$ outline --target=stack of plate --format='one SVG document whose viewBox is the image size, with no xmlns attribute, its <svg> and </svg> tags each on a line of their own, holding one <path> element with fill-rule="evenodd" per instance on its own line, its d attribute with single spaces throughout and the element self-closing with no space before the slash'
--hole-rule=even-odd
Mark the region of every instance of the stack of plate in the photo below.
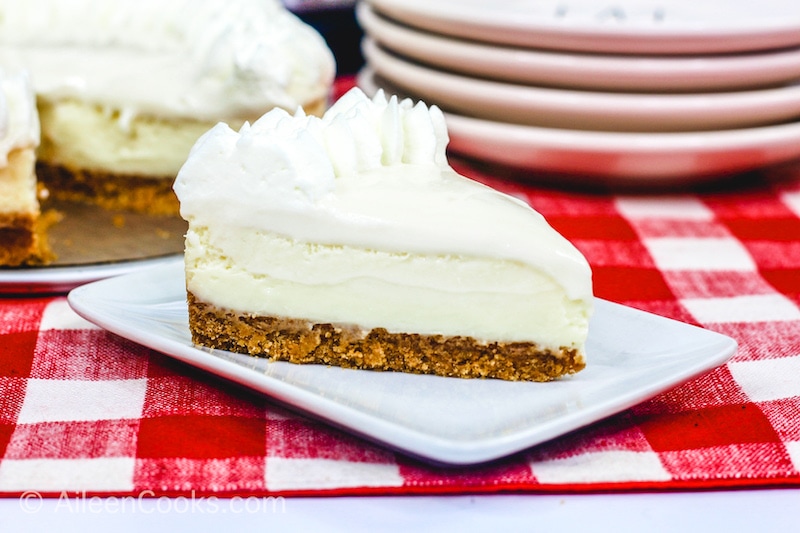
<svg viewBox="0 0 800 533">
<path fill-rule="evenodd" d="M 659 182 L 688 180 L 741 172 L 800 157 L 800 3 L 795 0 L 671 0 L 619 0 L 606 4 L 592 0 L 542 0 L 534 3 L 508 0 L 368 0 L 357 5 L 357 16 L 366 36 L 361 46 L 367 63 L 358 80 L 367 93 L 380 89 L 440 106 L 445 113 L 454 152 L 491 163 L 530 170 L 611 180 Z"/>
</svg>

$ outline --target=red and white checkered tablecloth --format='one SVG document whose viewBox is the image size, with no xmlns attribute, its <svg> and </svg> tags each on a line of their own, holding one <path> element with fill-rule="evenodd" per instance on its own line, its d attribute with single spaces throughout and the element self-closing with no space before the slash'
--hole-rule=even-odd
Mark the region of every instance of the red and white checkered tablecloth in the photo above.
<svg viewBox="0 0 800 533">
<path fill-rule="evenodd" d="M 545 444 L 484 466 L 450 468 L 429 466 L 277 406 L 274 402 L 90 325 L 72 312 L 63 296 L 0 299 L 0 494 L 10 496 L 33 490 L 43 494 L 186 495 L 307 495 L 447 493 L 509 491 L 579 491 L 800 485 L 800 168 L 800 164 L 762 175 L 754 174 L 724 190 L 650 195 L 591 193 L 548 189 L 494 179 L 462 166 L 463 172 L 528 201 L 585 254 L 594 269 L 595 295 L 720 332 L 738 340 L 740 350 L 726 365 L 622 413 Z"/>
</svg>

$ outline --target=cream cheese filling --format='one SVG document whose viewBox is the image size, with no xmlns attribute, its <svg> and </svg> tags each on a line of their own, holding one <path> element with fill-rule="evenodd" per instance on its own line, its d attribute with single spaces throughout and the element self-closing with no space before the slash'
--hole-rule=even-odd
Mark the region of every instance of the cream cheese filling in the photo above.
<svg viewBox="0 0 800 533">
<path fill-rule="evenodd" d="M 42 143 L 38 152 L 39 158 L 47 163 L 71 168 L 148 177 L 174 179 L 197 139 L 215 124 L 209 122 L 190 120 L 172 120 L 144 115 L 132 116 L 122 127 L 119 112 L 105 110 L 98 105 L 71 99 L 52 102 L 44 98 L 39 98 L 39 107 L 42 137 Z"/>
<path fill-rule="evenodd" d="M 246 314 L 299 318 L 313 322 L 355 325 L 366 330 L 381 327 L 392 333 L 440 334 L 450 336 L 469 336 L 483 341 L 524 342 L 536 341 L 540 346 L 555 349 L 562 347 L 582 349 L 587 333 L 590 310 L 585 301 L 570 299 L 562 287 L 547 275 L 519 261 L 448 255 L 433 255 L 387 252 L 356 247 L 300 243 L 286 237 L 264 232 L 243 232 L 236 242 L 220 242 L 209 228 L 193 226 L 187 234 L 185 257 L 188 289 L 201 301 Z"/>
<path fill-rule="evenodd" d="M 13 150 L 8 154 L 6 166 L 0 166 L 0 213 L 22 214 L 33 213 L 38 213 L 39 209 L 36 193 L 36 177 L 34 171 L 35 157 L 33 148 L 18 148 Z"/>
</svg>

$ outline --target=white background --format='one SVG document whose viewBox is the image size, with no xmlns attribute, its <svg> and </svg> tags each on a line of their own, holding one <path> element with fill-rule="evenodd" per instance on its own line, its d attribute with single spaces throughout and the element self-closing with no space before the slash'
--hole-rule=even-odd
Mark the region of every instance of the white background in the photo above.
<svg viewBox="0 0 800 533">
<path fill-rule="evenodd" d="M 787 533 L 800 530 L 800 489 L 766 489 L 759 490 L 573 495 L 529 494 L 519 495 L 311 498 L 287 498 L 283 500 L 223 500 L 200 502 L 193 511 L 187 500 L 145 499 L 121 509 L 113 500 L 48 499 L 40 502 L 34 497 L 24 501 L 17 498 L 0 499 L 0 530 L 4 532 L 52 531 L 103 532 L 161 531 L 224 532 L 242 531 L 401 532 L 537 531 L 634 532 L 724 533 L 781 531 Z"/>
</svg>

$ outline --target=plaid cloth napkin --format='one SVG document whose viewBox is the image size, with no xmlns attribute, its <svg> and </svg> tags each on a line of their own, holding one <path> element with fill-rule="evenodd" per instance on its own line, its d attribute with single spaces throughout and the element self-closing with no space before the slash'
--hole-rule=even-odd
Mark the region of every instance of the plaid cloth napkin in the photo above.
<svg viewBox="0 0 800 533">
<path fill-rule="evenodd" d="M 540 446 L 483 466 L 452 468 L 428 466 L 285 409 L 262 397 L 92 326 L 72 312 L 63 296 L 0 299 L 0 493 L 9 496 L 31 491 L 52 495 L 77 493 L 127 495 L 305 495 L 445 493 L 504 491 L 569 491 L 741 487 L 800 485 L 800 165 L 748 177 L 749 184 L 734 184 L 727 190 L 649 196 L 555 191 L 496 179 L 463 166 L 459 170 L 528 201 L 585 254 L 593 267 L 596 293 L 600 297 L 718 331 L 737 339 L 741 348 L 728 364 L 631 409 Z"/>
</svg>

